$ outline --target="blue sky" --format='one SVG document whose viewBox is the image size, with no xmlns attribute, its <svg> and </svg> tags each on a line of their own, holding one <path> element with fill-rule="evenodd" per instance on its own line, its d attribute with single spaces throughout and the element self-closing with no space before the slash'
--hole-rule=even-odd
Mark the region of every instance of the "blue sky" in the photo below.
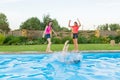
<svg viewBox="0 0 120 80">
<path fill-rule="evenodd" d="M 51 18 L 56 18 L 61 26 L 63 26 L 67 27 L 68 23 L 69 18 L 70 19 L 75 22 L 76 18 L 79 18 L 81 22 L 83 28 L 79 28 L 81 29 L 88 30 L 95 29 L 94 25 L 95 26 L 96 26 L 100 24 L 111 23 L 120 23 L 120 10 L 119 12 L 120 4 L 120 0 L 0 0 L 0 12 L 1 12 L 7 15 L 8 20 L 10 25 L 11 30 L 18 29 L 20 24 L 26 20 L 31 17 L 38 17 L 41 21 L 44 14 L 45 15 L 50 14 Z"/>
</svg>

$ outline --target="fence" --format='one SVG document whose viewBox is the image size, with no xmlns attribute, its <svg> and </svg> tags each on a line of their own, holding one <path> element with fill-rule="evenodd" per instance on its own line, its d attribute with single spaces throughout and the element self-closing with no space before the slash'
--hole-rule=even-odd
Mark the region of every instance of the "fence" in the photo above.
<svg viewBox="0 0 120 80">
<path fill-rule="evenodd" d="M 28 30 L 24 29 L 22 30 L 17 30 L 8 32 L 7 36 L 8 35 L 19 36 L 24 36 L 30 38 L 41 38 L 43 33 L 43 31 L 37 30 Z M 82 31 L 79 31 L 79 35 L 82 35 L 88 37 L 86 36 L 94 35 L 98 37 L 101 36 L 106 36 L 113 35 L 111 36 L 116 36 L 119 34 L 115 31 L 98 31 L 100 30 L 92 31 L 87 31 L 89 30 L 84 31 L 80 30 Z M 71 36 L 71 32 L 57 32 L 58 36 L 58 37 L 62 37 Z M 51 36 L 56 36 L 54 34 Z"/>
</svg>

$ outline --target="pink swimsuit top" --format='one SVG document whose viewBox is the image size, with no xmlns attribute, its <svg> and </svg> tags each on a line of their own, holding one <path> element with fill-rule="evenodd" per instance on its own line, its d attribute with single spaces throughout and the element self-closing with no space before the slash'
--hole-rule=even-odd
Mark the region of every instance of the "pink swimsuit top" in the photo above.
<svg viewBox="0 0 120 80">
<path fill-rule="evenodd" d="M 51 30 L 51 26 L 47 26 L 45 33 L 46 34 L 50 34 Z"/>
</svg>

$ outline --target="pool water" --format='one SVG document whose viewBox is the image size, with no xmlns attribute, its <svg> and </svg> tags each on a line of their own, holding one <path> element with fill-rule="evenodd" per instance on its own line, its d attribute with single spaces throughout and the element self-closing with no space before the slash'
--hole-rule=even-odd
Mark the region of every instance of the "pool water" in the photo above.
<svg viewBox="0 0 120 80">
<path fill-rule="evenodd" d="M 9 54 L 1 54 L 0 57 L 0 80 L 120 80 L 120 52 L 108 53 L 107 52 L 101 53 L 79 53 L 69 53 L 66 55 L 61 55 L 60 51 L 59 53 L 47 54 Z"/>
</svg>

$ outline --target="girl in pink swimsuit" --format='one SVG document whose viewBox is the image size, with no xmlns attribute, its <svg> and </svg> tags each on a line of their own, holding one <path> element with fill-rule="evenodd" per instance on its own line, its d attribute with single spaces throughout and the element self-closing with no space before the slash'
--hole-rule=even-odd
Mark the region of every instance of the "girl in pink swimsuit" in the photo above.
<svg viewBox="0 0 120 80">
<path fill-rule="evenodd" d="M 48 44 L 46 50 L 46 52 L 52 52 L 51 47 L 51 36 L 50 35 L 52 31 L 56 34 L 52 28 L 52 21 L 50 21 L 46 27 L 43 34 L 43 38 L 45 35 L 46 40 L 47 38 Z"/>
<path fill-rule="evenodd" d="M 77 22 L 74 22 L 74 25 L 73 26 L 70 26 L 71 20 L 70 19 L 68 25 L 72 29 L 72 33 L 73 33 L 73 43 L 74 43 L 74 50 L 75 52 L 78 52 L 78 29 L 79 29 L 79 27 L 81 26 L 81 23 L 80 23 L 79 19 L 77 19 L 78 23 Z M 78 24 L 79 23 L 79 24 Z"/>
</svg>

